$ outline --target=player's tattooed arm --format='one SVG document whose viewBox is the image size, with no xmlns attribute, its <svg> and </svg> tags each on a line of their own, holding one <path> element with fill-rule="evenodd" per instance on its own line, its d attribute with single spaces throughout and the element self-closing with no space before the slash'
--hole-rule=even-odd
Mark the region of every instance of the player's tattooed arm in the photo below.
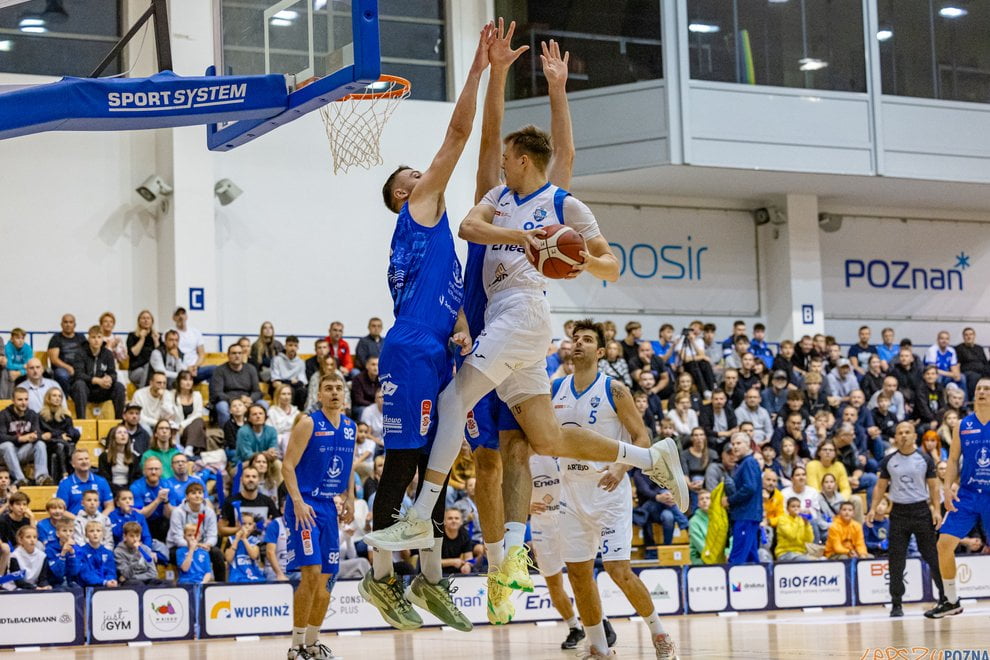
<svg viewBox="0 0 990 660">
<path fill-rule="evenodd" d="M 625 384 L 613 378 L 610 382 L 610 391 L 616 412 L 624 428 L 630 433 L 633 444 L 642 447 L 649 447 L 651 443 L 649 432 L 644 424 L 642 416 L 636 408 L 633 398 L 629 389 Z"/>
</svg>

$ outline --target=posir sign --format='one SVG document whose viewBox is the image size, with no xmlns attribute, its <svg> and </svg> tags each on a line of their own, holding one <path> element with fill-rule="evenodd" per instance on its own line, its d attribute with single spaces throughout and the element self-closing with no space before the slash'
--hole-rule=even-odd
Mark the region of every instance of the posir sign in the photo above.
<svg viewBox="0 0 990 660">
<path fill-rule="evenodd" d="M 607 283 L 585 276 L 570 280 L 553 280 L 550 301 L 554 311 L 661 313 L 675 311 L 686 314 L 704 312 L 709 315 L 754 315 L 759 309 L 755 234 L 751 214 L 740 211 L 646 207 L 590 203 L 591 207 L 619 265 L 620 274 L 618 282 Z"/>
<path fill-rule="evenodd" d="M 839 316 L 888 317 L 941 317 L 977 320 L 990 301 L 990 290 L 983 285 L 990 277 L 990 234 L 985 223 L 846 217 L 839 232 L 820 233 L 825 307 L 830 314 Z"/>
<path fill-rule="evenodd" d="M 846 575 L 846 564 L 839 562 L 797 562 L 795 563 L 779 563 L 774 566 L 773 576 L 774 588 L 774 599 L 777 608 L 792 608 L 814 606 L 834 606 L 847 604 L 849 598 Z"/>
<path fill-rule="evenodd" d="M 291 629 L 293 589 L 290 583 L 275 583 L 237 586 L 231 585 L 205 586 L 203 605 L 204 633 L 208 636 L 216 636 L 250 634 L 283 633 Z"/>
</svg>

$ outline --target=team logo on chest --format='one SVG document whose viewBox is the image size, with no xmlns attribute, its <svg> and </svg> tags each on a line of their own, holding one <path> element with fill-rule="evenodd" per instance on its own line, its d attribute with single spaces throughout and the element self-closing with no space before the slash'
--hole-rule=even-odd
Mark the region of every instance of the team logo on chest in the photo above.
<svg viewBox="0 0 990 660">
<path fill-rule="evenodd" d="M 981 468 L 985 468 L 990 467 L 990 456 L 988 456 L 987 448 L 983 446 L 977 456 L 976 461 L 977 466 Z"/>
<path fill-rule="evenodd" d="M 336 478 L 340 476 L 343 470 L 343 463 L 342 459 L 338 455 L 334 455 L 330 466 L 328 470 L 328 475 L 332 478 Z"/>
<path fill-rule="evenodd" d="M 591 398 L 589 402 L 592 408 L 597 408 L 601 402 L 601 397 L 600 397 L 596 395 Z"/>
<path fill-rule="evenodd" d="M 542 208 L 537 208 L 533 213 L 533 220 L 538 223 L 542 222 L 546 218 L 548 214 L 546 210 Z"/>
</svg>

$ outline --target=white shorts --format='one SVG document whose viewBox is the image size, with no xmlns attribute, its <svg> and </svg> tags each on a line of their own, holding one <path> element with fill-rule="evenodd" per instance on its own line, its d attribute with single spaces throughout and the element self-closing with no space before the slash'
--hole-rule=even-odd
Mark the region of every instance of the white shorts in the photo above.
<svg viewBox="0 0 990 660">
<path fill-rule="evenodd" d="M 561 554 L 561 540 L 560 523 L 561 515 L 559 511 L 532 515 L 530 520 L 531 544 L 536 556 L 536 562 L 541 575 L 548 577 L 562 572 L 564 568 L 564 561 Z"/>
<path fill-rule="evenodd" d="M 628 476 L 613 492 L 607 492 L 598 487 L 596 479 L 562 479 L 561 501 L 560 536 L 562 540 L 562 558 L 567 563 L 578 563 L 593 560 L 600 550 L 604 562 L 629 560 L 631 556 L 632 536 L 632 491 Z"/>
<path fill-rule="evenodd" d="M 485 317 L 485 328 L 476 339 L 472 353 L 466 358 L 466 363 L 477 369 L 496 384 L 496 393 L 510 408 L 534 396 L 550 393 L 549 377 L 546 372 L 546 355 L 552 340 L 552 329 L 548 302 L 542 291 L 523 289 L 499 293 L 488 304 Z"/>
</svg>

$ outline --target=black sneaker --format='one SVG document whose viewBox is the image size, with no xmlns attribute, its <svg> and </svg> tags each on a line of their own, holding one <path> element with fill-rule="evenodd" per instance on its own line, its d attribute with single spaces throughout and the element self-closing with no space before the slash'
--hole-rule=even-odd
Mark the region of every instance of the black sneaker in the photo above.
<svg viewBox="0 0 990 660">
<path fill-rule="evenodd" d="M 935 607 L 925 612 L 924 615 L 926 618 L 939 619 L 944 617 L 958 614 L 963 612 L 963 608 L 960 601 L 958 599 L 954 604 L 946 600 L 941 600 Z"/>
<path fill-rule="evenodd" d="M 615 645 L 617 638 L 616 632 L 610 623 L 608 619 L 603 619 L 603 624 L 606 636 L 606 638 L 609 648 L 611 648 Z"/>
<path fill-rule="evenodd" d="M 579 642 L 585 639 L 586 634 L 583 628 L 577 627 L 569 628 L 569 632 L 566 639 L 561 644 L 561 650 L 569 650 L 576 649 Z"/>
<path fill-rule="evenodd" d="M 904 615 L 903 609 L 901 603 L 892 604 L 889 616 L 892 618 L 903 617 Z"/>
</svg>

